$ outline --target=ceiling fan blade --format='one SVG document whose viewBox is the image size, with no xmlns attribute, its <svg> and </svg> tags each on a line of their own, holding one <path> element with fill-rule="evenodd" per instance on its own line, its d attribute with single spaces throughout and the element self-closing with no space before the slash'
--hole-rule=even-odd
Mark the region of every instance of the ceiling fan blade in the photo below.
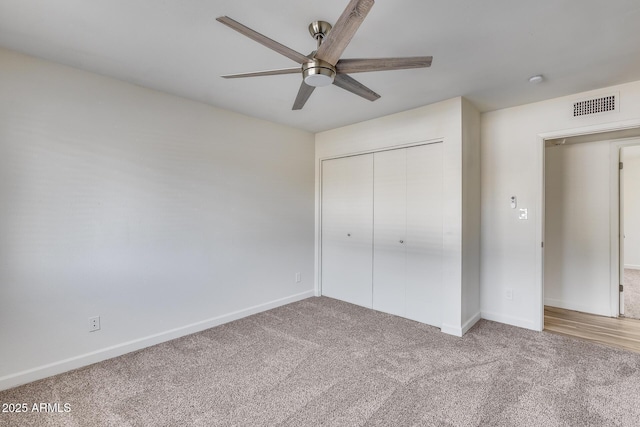
<svg viewBox="0 0 640 427">
<path fill-rule="evenodd" d="M 261 44 L 301 64 L 309 61 L 308 57 L 261 34 L 226 16 L 216 18 L 216 20 L 222 23 L 244 35 Z"/>
<path fill-rule="evenodd" d="M 226 75 L 220 76 L 228 79 L 249 77 L 278 75 L 289 74 L 294 74 L 302 72 L 300 67 L 296 67 L 294 68 L 289 68 L 263 71 L 244 73 L 232 74 Z"/>
<path fill-rule="evenodd" d="M 430 67 L 432 62 L 432 56 L 423 56 L 419 57 L 406 57 L 384 58 L 360 59 L 340 59 L 336 65 L 336 69 L 338 73 L 352 73 L 376 71 L 383 71 Z"/>
<path fill-rule="evenodd" d="M 301 110 L 313 92 L 315 88 L 314 86 L 307 85 L 303 80 L 301 85 L 293 106 L 292 110 Z"/>
<path fill-rule="evenodd" d="M 318 49 L 315 57 L 331 64 L 335 65 L 370 10 L 374 4 L 374 0 L 351 0 L 343 12 Z"/>
<path fill-rule="evenodd" d="M 381 96 L 360 83 L 346 74 L 336 74 L 333 84 L 339 87 L 362 97 L 373 102 Z"/>
</svg>

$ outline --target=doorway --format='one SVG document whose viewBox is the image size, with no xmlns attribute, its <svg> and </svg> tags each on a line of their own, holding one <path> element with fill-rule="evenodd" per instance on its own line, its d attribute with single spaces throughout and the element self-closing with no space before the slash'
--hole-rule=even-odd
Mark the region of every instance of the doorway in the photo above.
<svg viewBox="0 0 640 427">
<path fill-rule="evenodd" d="M 610 148 L 609 152 L 604 155 L 610 163 L 610 175 L 609 179 L 610 197 L 609 201 L 602 203 L 609 207 L 610 239 L 608 243 L 603 240 L 603 246 L 609 246 L 610 260 L 609 268 L 610 274 L 610 291 L 609 295 L 610 311 L 596 315 L 587 315 L 594 319 L 617 318 L 623 308 L 619 286 L 623 280 L 623 242 L 621 230 L 624 226 L 622 222 L 624 215 L 619 204 L 622 195 L 620 185 L 624 185 L 624 181 L 619 181 L 618 165 L 621 148 L 640 145 L 640 121 L 630 122 L 622 126 L 609 124 L 589 128 L 549 133 L 540 135 L 540 189 L 540 203 L 542 213 L 538 229 L 538 234 L 542 243 L 538 263 L 540 270 L 540 291 L 541 299 L 540 310 L 541 330 L 557 328 L 555 319 L 550 321 L 545 319 L 547 314 L 551 311 L 567 311 L 566 308 L 556 309 L 545 311 L 545 304 L 548 300 L 545 294 L 545 279 L 548 280 L 547 269 L 547 264 L 550 260 L 548 252 L 549 247 L 545 238 L 548 234 L 546 230 L 548 226 L 546 222 L 547 200 L 545 190 L 547 186 L 545 181 L 549 179 L 546 173 L 547 164 L 545 155 L 546 147 L 567 144 L 576 144 L 596 142 L 604 142 L 609 144 Z M 566 320 L 572 325 L 565 325 L 569 335 L 581 336 L 583 332 L 590 329 L 590 325 L 583 325 L 587 329 L 580 329 L 570 320 Z M 606 340 L 611 331 L 594 340 Z M 635 327 L 640 321 L 635 319 L 628 319 Z M 546 328 L 545 321 L 549 321 L 549 328 Z M 595 339 L 590 337 L 582 336 L 587 339 Z M 573 311 L 580 307 L 572 307 Z M 620 332 L 624 334 L 624 327 Z M 595 325 L 599 320 L 594 320 Z"/>
<path fill-rule="evenodd" d="M 321 166 L 321 291 L 323 295 L 438 327 L 442 326 L 441 304 L 443 241 L 443 143 L 435 142 L 323 160 Z"/>
<path fill-rule="evenodd" d="M 617 182 L 611 182 L 610 141 L 577 142 L 567 139 L 548 143 L 545 149 L 545 217 L 544 302 L 545 306 L 610 317 L 618 317 L 618 296 L 611 291 L 617 284 L 617 278 L 611 276 L 612 263 L 611 254 L 611 223 L 612 219 L 610 201 L 615 198 Z"/>
<path fill-rule="evenodd" d="M 540 198 L 541 213 L 538 231 L 542 243 L 539 257 L 541 330 L 544 329 L 544 304 L 617 318 L 624 308 L 620 300 L 619 288 L 623 274 L 624 251 L 622 234 L 624 213 L 620 204 L 624 182 L 620 177 L 618 167 L 623 150 L 640 150 L 640 122 L 632 127 L 615 131 L 606 131 L 606 127 L 595 133 L 582 133 L 578 130 L 540 135 L 541 161 Z M 608 308 L 601 303 L 594 309 L 593 294 L 585 296 L 578 295 L 590 290 L 575 284 L 573 289 L 550 293 L 554 283 L 546 283 L 553 279 L 553 270 L 559 271 L 554 280 L 559 281 L 586 277 L 580 270 L 580 263 L 590 270 L 598 269 L 600 300 L 607 300 Z M 605 270 L 609 271 L 609 295 L 604 295 L 602 283 L 607 281 L 603 274 Z M 564 271 L 567 258 L 574 271 Z M 546 153 L 553 150 L 560 154 L 551 159 Z M 594 223 L 599 223 L 596 231 L 593 227 Z M 568 237 L 556 236 L 564 232 Z M 554 207 L 553 203 L 564 205 Z M 608 252 L 610 261 L 605 258 Z M 597 266 L 590 266 L 595 261 Z"/>
<path fill-rule="evenodd" d="M 622 166 L 620 173 L 620 232 L 621 236 L 620 253 L 620 269 L 621 283 L 620 314 L 628 318 L 640 319 L 640 145 L 624 146 L 620 150 L 620 158 Z"/>
</svg>

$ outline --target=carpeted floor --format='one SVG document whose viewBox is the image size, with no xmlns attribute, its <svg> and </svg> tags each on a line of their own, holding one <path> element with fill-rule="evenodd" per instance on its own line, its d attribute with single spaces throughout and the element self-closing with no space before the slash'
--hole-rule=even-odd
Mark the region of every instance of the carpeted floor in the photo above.
<svg viewBox="0 0 640 427">
<path fill-rule="evenodd" d="M 81 369 L 0 393 L 0 403 L 57 402 L 70 405 L 70 413 L 0 414 L 1 426 L 248 426 L 360 426 L 637 426 L 640 419 L 640 355 L 557 335 L 530 331 L 482 320 L 463 339 L 442 334 L 435 328 L 324 297 L 308 299 Z"/>
<path fill-rule="evenodd" d="M 625 317 L 629 317 L 637 319 L 640 319 L 640 270 L 630 269 L 624 269 L 624 297 Z"/>
</svg>

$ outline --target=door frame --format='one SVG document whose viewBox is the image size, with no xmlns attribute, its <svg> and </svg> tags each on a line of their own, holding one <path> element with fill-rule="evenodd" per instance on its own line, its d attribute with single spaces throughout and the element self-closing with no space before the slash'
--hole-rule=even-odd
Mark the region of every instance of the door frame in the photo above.
<svg viewBox="0 0 640 427">
<path fill-rule="evenodd" d="M 623 189 L 622 182 L 623 170 L 620 170 L 619 163 L 623 161 L 622 156 L 622 151 L 624 147 L 640 146 L 640 137 L 631 137 L 611 141 L 610 151 L 611 163 L 611 181 L 612 185 L 611 198 L 611 246 L 612 252 L 611 265 L 617 268 L 611 268 L 612 277 L 612 296 L 617 302 L 617 309 L 616 313 L 618 318 L 624 311 L 623 301 L 619 289 L 619 285 L 623 283 L 624 259 L 624 242 L 623 235 L 624 225 L 623 202 L 624 198 L 622 193 Z M 617 283 L 613 283 L 614 279 Z"/>
<path fill-rule="evenodd" d="M 624 250 L 625 243 L 624 238 L 624 224 L 624 188 L 625 184 L 624 175 L 624 168 L 618 170 L 618 204 L 619 214 L 618 218 L 619 222 L 619 228 L 618 233 L 619 237 L 619 263 L 618 268 L 620 285 L 624 285 L 624 267 L 625 263 Z M 640 147 L 640 138 L 628 139 L 628 143 L 623 143 L 616 145 L 618 160 L 624 164 L 623 153 L 624 148 L 635 147 Z M 620 292 L 620 299 L 619 314 L 624 316 L 624 292 Z"/>
<path fill-rule="evenodd" d="M 538 288 L 538 327 L 541 332 L 544 328 L 544 255 L 545 209 L 545 145 L 548 141 L 561 139 L 578 138 L 583 138 L 584 142 L 595 141 L 612 140 L 611 149 L 620 144 L 615 155 L 609 156 L 613 159 L 617 158 L 616 165 L 619 161 L 619 148 L 624 145 L 627 140 L 640 138 L 640 119 L 636 119 L 619 122 L 607 123 L 557 131 L 541 133 L 537 135 L 538 145 L 537 149 L 538 165 L 537 171 L 538 199 L 536 217 L 536 243 L 538 247 L 536 251 L 536 281 Z M 611 238 L 617 242 L 611 245 L 611 265 L 619 265 L 619 238 L 618 234 L 619 224 L 619 203 L 611 201 L 611 218 L 618 218 L 618 220 L 611 220 Z M 619 312 L 619 289 L 616 283 L 615 296 L 612 288 L 611 304 L 612 312 Z M 619 277 L 619 272 L 612 268 L 611 275 L 612 280 Z M 619 186 L 617 180 L 618 175 L 616 167 L 615 187 Z M 626 145 L 636 145 L 631 142 Z M 616 195 L 614 199 L 620 199 Z M 613 250 L 616 246 L 618 250 Z"/>
</svg>

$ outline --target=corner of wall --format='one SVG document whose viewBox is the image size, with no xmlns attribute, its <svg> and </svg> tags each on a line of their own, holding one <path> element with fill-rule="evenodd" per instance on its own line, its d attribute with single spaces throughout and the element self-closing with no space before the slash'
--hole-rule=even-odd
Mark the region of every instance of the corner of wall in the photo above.
<svg viewBox="0 0 640 427">
<path fill-rule="evenodd" d="M 480 234 L 481 220 L 480 216 L 481 206 L 480 167 L 480 113 L 471 102 L 462 97 L 462 115 L 461 119 L 462 135 L 462 179 L 463 183 L 462 194 L 462 314 L 463 333 L 467 331 L 480 317 Z"/>
</svg>

